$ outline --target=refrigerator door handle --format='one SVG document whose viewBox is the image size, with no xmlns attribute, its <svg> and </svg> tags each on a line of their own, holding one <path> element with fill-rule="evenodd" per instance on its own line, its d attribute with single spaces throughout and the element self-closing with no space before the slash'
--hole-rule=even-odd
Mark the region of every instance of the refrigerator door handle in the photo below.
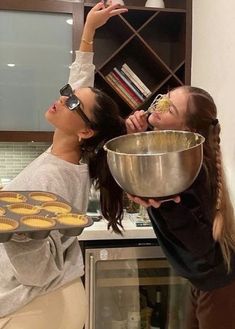
<svg viewBox="0 0 235 329">
<path fill-rule="evenodd" d="M 89 256 L 89 266 L 90 270 L 89 281 L 89 329 L 95 329 L 93 328 L 94 318 L 94 314 L 95 290 L 95 273 L 94 260 L 94 256 L 95 255 L 91 254 Z"/>
</svg>

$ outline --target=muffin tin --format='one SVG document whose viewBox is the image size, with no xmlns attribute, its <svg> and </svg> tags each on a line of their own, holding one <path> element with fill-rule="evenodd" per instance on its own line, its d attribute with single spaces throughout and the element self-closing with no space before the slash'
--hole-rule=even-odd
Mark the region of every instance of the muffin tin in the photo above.
<svg viewBox="0 0 235 329">
<path fill-rule="evenodd" d="M 52 230 L 57 230 L 62 234 L 69 236 L 75 236 L 80 235 L 85 227 L 91 226 L 93 222 L 91 218 L 85 214 L 81 213 L 62 198 L 56 194 L 40 191 L 0 191 L 0 243 L 9 241 L 14 235 L 14 233 L 23 234 L 32 239 L 43 239 L 47 237 Z"/>
</svg>

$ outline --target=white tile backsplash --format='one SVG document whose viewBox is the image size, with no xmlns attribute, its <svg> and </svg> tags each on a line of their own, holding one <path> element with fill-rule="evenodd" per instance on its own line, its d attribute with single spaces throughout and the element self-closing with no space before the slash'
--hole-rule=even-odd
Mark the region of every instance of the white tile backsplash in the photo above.
<svg viewBox="0 0 235 329">
<path fill-rule="evenodd" d="M 42 153 L 49 147 L 50 143 L 36 142 L 24 142 L 20 143 L 6 142 L 0 142 L 0 183 L 6 179 L 12 179 L 25 167 L 38 156 Z"/>
</svg>

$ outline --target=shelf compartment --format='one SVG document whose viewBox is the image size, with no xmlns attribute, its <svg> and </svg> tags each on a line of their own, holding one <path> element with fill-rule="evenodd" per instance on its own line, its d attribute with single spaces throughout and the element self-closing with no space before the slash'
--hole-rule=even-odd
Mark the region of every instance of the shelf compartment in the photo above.
<svg viewBox="0 0 235 329">
<path fill-rule="evenodd" d="M 165 6 L 165 8 L 180 9 L 186 9 L 186 1 L 188 0 L 164 0 Z M 145 4 L 147 0 L 125 0 L 125 5 L 128 7 L 136 7 L 145 8 Z M 84 0 L 85 6 L 91 6 L 89 7 L 95 6 L 93 5 L 97 3 L 97 0 Z"/>
<path fill-rule="evenodd" d="M 183 9 L 186 9 L 187 5 L 187 1 L 189 0 L 180 0 L 182 1 L 176 0 L 164 0 L 165 6 L 167 8 Z"/>
<path fill-rule="evenodd" d="M 143 10 L 143 8 L 139 9 L 131 8 L 128 12 L 123 15 L 121 15 L 122 19 L 132 26 L 134 30 L 136 30 L 140 28 L 143 25 L 154 17 L 157 13 L 155 10 L 148 8 L 148 10 Z"/>
<path fill-rule="evenodd" d="M 180 83 L 178 79 L 177 80 L 174 76 L 170 76 L 172 77 L 169 77 L 169 79 L 165 81 L 165 82 L 158 86 L 158 89 L 155 91 L 158 93 L 165 94 L 171 90 L 177 87 L 179 87 L 183 85 L 183 83 Z"/>
<path fill-rule="evenodd" d="M 118 104 L 121 116 L 123 117 L 127 117 L 133 110 L 125 101 L 125 100 L 121 98 L 121 97 L 111 86 L 99 72 L 97 72 L 95 76 L 95 87 L 102 90 L 107 94 Z"/>
<path fill-rule="evenodd" d="M 123 46 L 123 45 L 133 34 L 133 32 L 127 24 L 123 20 L 123 19 L 117 16 L 109 20 L 105 25 L 101 27 L 97 30 L 95 39 L 94 40 L 94 54 L 95 52 L 94 60 L 94 64 L 98 70 L 119 48 Z"/>
<path fill-rule="evenodd" d="M 141 260 L 141 262 L 138 262 L 138 269 L 166 268 L 170 268 L 169 262 L 165 259 L 156 259 L 158 258 L 151 260 Z M 124 260 L 116 260 L 112 262 L 111 261 L 107 262 L 99 262 L 99 269 L 100 271 L 109 270 L 109 271 L 114 270 L 126 270 L 127 267 L 125 262 L 122 261 Z M 131 260 L 128 260 L 128 266 L 132 265 Z M 137 265 L 136 264 L 136 260 L 133 260 L 133 266 Z"/>
<path fill-rule="evenodd" d="M 155 16 L 156 17 L 139 32 L 141 36 L 145 41 L 153 50 L 166 64 L 173 71 L 185 58 L 185 44 L 186 22 L 186 17 L 184 13 L 178 13 L 160 12 Z"/>
<path fill-rule="evenodd" d="M 150 90 L 154 90 L 159 83 L 161 83 L 169 74 L 169 73 L 165 66 L 157 59 L 156 55 L 145 46 L 138 37 L 135 37 L 112 58 L 109 63 L 102 68 L 102 74 L 105 76 L 112 71 L 115 66 L 120 70 L 122 66 L 125 62 L 131 69 L 143 82 Z"/>
<path fill-rule="evenodd" d="M 185 62 L 184 62 L 178 66 L 174 72 L 175 76 L 177 76 L 178 79 L 185 83 Z"/>
<path fill-rule="evenodd" d="M 144 286 L 150 286 L 155 285 L 159 286 L 166 285 L 183 285 L 187 282 L 185 278 L 179 277 L 158 277 L 152 278 L 146 277 L 148 278 L 112 278 L 98 279 L 97 282 L 97 287 L 120 287 L 135 286 L 139 285 Z"/>
</svg>

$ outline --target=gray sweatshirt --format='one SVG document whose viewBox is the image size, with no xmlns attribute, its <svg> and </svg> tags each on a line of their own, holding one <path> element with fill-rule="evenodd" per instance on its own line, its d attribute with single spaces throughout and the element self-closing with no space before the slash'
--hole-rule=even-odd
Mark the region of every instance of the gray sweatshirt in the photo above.
<svg viewBox="0 0 235 329">
<path fill-rule="evenodd" d="M 0 244 L 0 317 L 4 317 L 22 307 L 38 296 L 54 290 L 84 274 L 84 266 L 81 252 L 77 237 L 67 237 L 62 235 L 57 231 L 52 231 L 47 239 L 41 240 L 21 239 L 21 236 L 15 236 L 13 240 Z M 67 162 L 52 155 L 49 149 L 41 155 L 30 164 L 14 179 L 3 189 L 10 191 L 16 190 L 20 191 L 37 190 L 52 192 L 61 196 L 80 211 L 87 211 L 90 182 L 88 167 L 85 163 L 77 165 Z M 85 53 L 77 52 L 76 59 L 71 68 L 69 83 L 75 88 L 84 86 L 92 86 L 94 79 L 94 66 L 92 63 L 93 53 Z"/>
</svg>

